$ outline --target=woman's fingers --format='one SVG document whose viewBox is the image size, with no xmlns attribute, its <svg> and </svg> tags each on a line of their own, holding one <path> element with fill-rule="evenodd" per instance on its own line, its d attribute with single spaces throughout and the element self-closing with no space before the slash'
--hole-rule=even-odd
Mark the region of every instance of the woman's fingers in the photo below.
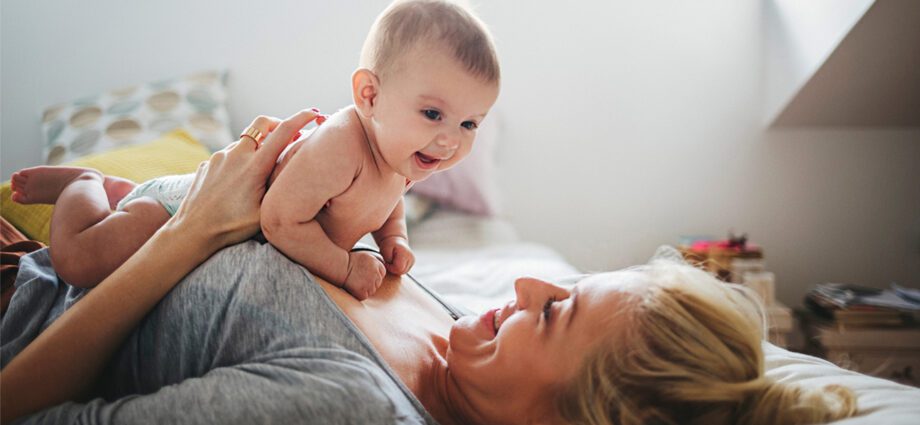
<svg viewBox="0 0 920 425">
<path fill-rule="evenodd" d="M 240 135 L 240 139 L 227 147 L 227 151 L 234 151 L 239 145 L 239 149 L 244 149 L 249 152 L 257 150 L 262 142 L 282 121 L 277 118 L 262 115 L 254 119 L 251 124 L 244 129 L 244 133 Z M 252 129 L 257 130 L 251 134 Z"/>
<path fill-rule="evenodd" d="M 277 118 L 268 116 L 261 115 L 255 118 L 251 124 L 251 126 L 255 127 L 264 133 L 262 135 L 267 135 L 277 127 L 281 122 L 281 120 Z"/>
<path fill-rule="evenodd" d="M 258 130 L 261 134 L 260 143 L 283 121 L 278 118 L 267 116 L 261 115 L 256 117 L 253 121 L 246 129 L 253 128 Z"/>
<path fill-rule="evenodd" d="M 322 116 L 316 108 L 303 110 L 284 120 L 277 124 L 262 144 L 257 154 L 258 160 L 266 164 L 274 164 L 280 154 L 289 143 L 293 141 L 293 138 L 298 131 L 311 122 Z"/>
</svg>

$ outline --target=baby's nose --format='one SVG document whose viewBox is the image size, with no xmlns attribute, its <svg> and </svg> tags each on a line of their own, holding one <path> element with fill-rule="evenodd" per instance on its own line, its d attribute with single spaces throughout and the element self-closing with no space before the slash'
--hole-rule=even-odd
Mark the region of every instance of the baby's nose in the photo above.
<svg viewBox="0 0 920 425">
<path fill-rule="evenodd" d="M 460 143 L 460 135 L 452 133 L 443 133 L 437 138 L 436 142 L 439 147 L 448 149 L 452 151 L 457 149 Z"/>
</svg>

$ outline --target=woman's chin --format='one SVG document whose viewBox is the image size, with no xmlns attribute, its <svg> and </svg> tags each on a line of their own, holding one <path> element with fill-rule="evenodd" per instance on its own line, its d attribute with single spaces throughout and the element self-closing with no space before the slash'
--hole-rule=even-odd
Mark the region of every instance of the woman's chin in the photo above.
<svg viewBox="0 0 920 425">
<path fill-rule="evenodd" d="M 465 352 L 477 351 L 482 347 L 492 341 L 493 337 L 483 325 L 480 316 L 472 315 L 468 315 L 460 318 L 454 322 L 450 330 L 448 341 L 449 347 L 456 351 Z"/>
</svg>

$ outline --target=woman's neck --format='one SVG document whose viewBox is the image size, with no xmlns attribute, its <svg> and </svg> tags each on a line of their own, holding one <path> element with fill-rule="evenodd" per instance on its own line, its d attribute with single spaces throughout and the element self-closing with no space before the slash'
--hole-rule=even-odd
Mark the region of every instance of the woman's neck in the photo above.
<svg viewBox="0 0 920 425">
<path fill-rule="evenodd" d="M 414 389 L 416 396 L 425 408 L 441 425 L 457 425 L 467 423 L 476 423 L 466 418 L 468 417 L 460 412 L 471 410 L 460 408 L 469 404 L 462 396 L 448 369 L 446 358 L 447 340 L 443 338 L 432 341 L 436 351 L 428 360 L 428 363 L 424 365 L 423 378 L 420 382 L 420 388 Z"/>
</svg>

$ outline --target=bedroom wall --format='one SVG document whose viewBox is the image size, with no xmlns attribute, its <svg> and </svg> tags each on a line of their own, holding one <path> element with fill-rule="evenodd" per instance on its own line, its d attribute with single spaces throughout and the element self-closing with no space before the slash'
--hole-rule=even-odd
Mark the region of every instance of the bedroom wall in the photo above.
<svg viewBox="0 0 920 425">
<path fill-rule="evenodd" d="M 778 299 L 796 305 L 812 283 L 841 281 L 881 286 L 893 281 L 920 286 L 920 129 L 817 128 L 772 130 L 764 128 L 763 0 L 567 2 L 531 1 L 478 1 L 480 14 L 494 31 L 503 64 L 504 85 L 499 102 L 505 125 L 499 156 L 505 213 L 525 238 L 553 246 L 578 267 L 592 271 L 617 268 L 644 261 L 659 244 L 676 242 L 679 234 L 725 235 L 729 229 L 748 233 L 753 241 L 765 247 L 769 268 L 777 273 Z M 217 2 L 158 1 L 133 4 L 111 0 L 79 2 L 4 0 L 0 10 L 1 174 L 40 161 L 39 115 L 44 106 L 112 88 L 215 67 L 229 67 L 232 126 L 238 132 L 256 113 L 282 115 L 313 104 L 330 111 L 348 102 L 348 79 L 367 28 L 386 1 L 309 2 L 290 0 L 265 1 L 257 8 L 240 0 Z"/>
</svg>

